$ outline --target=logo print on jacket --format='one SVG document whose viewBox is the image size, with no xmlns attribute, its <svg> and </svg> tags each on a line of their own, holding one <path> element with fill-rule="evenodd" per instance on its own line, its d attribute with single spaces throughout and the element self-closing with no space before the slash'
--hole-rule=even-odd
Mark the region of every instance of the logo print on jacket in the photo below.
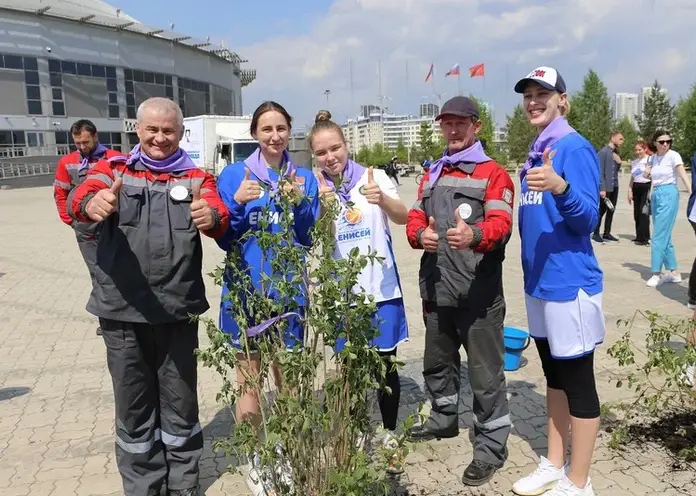
<svg viewBox="0 0 696 496">
<path fill-rule="evenodd" d="M 347 223 L 351 225 L 355 225 L 360 223 L 363 219 L 363 215 L 361 211 L 354 207 L 346 210 L 344 214 L 344 218 Z"/>
</svg>

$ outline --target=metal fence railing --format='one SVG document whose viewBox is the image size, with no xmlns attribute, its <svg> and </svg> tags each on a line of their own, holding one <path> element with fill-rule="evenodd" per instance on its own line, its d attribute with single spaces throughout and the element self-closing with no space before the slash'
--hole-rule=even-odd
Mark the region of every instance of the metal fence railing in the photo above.
<svg viewBox="0 0 696 496">
<path fill-rule="evenodd" d="M 57 165 L 54 161 L 53 163 L 0 163 L 0 180 L 50 175 L 54 175 Z"/>
</svg>

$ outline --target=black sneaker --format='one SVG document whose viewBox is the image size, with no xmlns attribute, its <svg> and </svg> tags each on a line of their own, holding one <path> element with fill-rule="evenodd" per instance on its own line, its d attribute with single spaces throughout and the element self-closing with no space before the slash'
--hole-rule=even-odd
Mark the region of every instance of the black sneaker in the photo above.
<svg viewBox="0 0 696 496">
<path fill-rule="evenodd" d="M 102 336 L 102 331 L 101 327 L 97 327 L 96 331 L 96 335 L 98 336 Z"/>
<path fill-rule="evenodd" d="M 604 239 L 600 235 L 595 233 L 592 237 L 592 241 L 599 244 L 604 244 Z"/>
<path fill-rule="evenodd" d="M 197 488 L 193 488 L 181 490 L 170 490 L 168 493 L 169 496 L 199 496 L 199 489 L 196 487 Z"/>
<path fill-rule="evenodd" d="M 465 470 L 462 477 L 462 483 L 469 486 L 479 486 L 484 484 L 491 480 L 498 468 L 491 464 L 478 460 L 474 459 Z"/>
<path fill-rule="evenodd" d="M 604 234 L 603 236 L 603 240 L 605 241 L 614 242 L 619 242 L 619 239 L 610 234 Z"/>
</svg>

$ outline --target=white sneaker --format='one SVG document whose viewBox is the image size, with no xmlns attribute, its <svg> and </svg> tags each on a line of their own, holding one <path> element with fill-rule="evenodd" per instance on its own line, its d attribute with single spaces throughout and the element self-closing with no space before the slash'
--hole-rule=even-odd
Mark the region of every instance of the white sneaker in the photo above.
<svg viewBox="0 0 696 496">
<path fill-rule="evenodd" d="M 694 386 L 694 381 L 696 377 L 696 365 L 690 365 L 685 368 L 683 372 L 683 379 L 685 383 L 692 387 Z"/>
<path fill-rule="evenodd" d="M 664 282 L 663 277 L 664 276 L 654 275 L 645 283 L 649 287 L 653 287 L 653 288 L 658 286 Z"/>
<path fill-rule="evenodd" d="M 515 494 L 522 496 L 535 496 L 540 495 L 555 487 L 560 480 L 564 478 L 565 474 L 565 467 L 559 469 L 546 458 L 542 456 L 538 467 L 529 475 L 519 480 L 513 485 L 512 490 Z"/>
<path fill-rule="evenodd" d="M 668 272 L 662 276 L 662 282 L 665 283 L 681 283 L 682 279 L 681 274 L 672 272 Z"/>
<path fill-rule="evenodd" d="M 576 486 L 564 475 L 563 477 L 553 489 L 545 494 L 545 496 L 595 496 L 589 477 L 587 482 L 584 488 L 580 488 Z"/>
<path fill-rule="evenodd" d="M 266 473 L 265 475 L 260 467 L 260 462 L 259 455 L 255 453 L 252 457 L 246 468 L 246 476 L 245 478 L 247 485 L 251 492 L 252 496 L 277 496 L 271 485 L 267 483 L 268 479 Z"/>
</svg>

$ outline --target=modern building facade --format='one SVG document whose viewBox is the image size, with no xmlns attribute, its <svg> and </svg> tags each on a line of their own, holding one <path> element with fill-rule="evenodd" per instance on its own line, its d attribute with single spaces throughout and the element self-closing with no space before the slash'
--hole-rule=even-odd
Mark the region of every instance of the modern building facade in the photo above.
<svg viewBox="0 0 696 496">
<path fill-rule="evenodd" d="M 387 114 L 377 111 L 366 117 L 360 116 L 355 119 L 350 119 L 342 126 L 344 134 L 353 151 L 357 151 L 363 148 L 370 148 L 376 144 L 380 144 L 389 149 L 396 149 L 400 141 L 407 147 L 417 146 L 419 142 L 419 134 L 422 123 L 426 123 L 432 127 L 435 133 L 439 133 L 439 126 L 435 125 L 434 117 L 419 117 L 408 115 Z"/>
<path fill-rule="evenodd" d="M 421 118 L 432 118 L 436 117 L 439 113 L 439 106 L 435 104 L 431 103 L 421 103 L 420 106 L 420 110 L 419 114 Z"/>
<path fill-rule="evenodd" d="M 627 117 L 632 124 L 636 125 L 636 118 L 640 115 L 639 102 L 639 95 L 635 93 L 615 93 L 614 104 L 615 118 L 617 121 Z"/>
<path fill-rule="evenodd" d="M 0 138 L 0 158 L 24 157 L 30 155 L 62 155 L 70 149 L 69 127 L 76 119 L 85 118 L 92 120 L 98 128 L 101 143 L 127 152 L 137 141 L 134 131 L 137 106 L 146 99 L 155 96 L 167 97 L 179 103 L 186 116 L 205 114 L 242 115 L 241 88 L 255 80 L 255 71 L 240 68 L 245 61 L 229 49 L 158 27 L 149 27 L 100 0 L 0 0 Z"/>
</svg>

